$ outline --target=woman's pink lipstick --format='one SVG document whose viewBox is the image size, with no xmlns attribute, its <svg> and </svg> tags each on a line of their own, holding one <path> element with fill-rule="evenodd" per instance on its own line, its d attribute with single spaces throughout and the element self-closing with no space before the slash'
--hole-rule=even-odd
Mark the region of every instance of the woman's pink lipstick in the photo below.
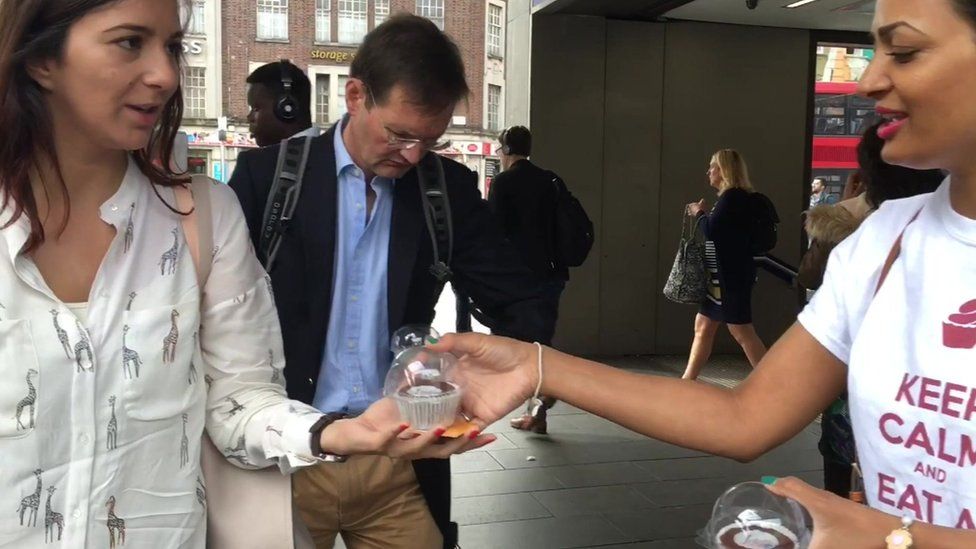
<svg viewBox="0 0 976 549">
<path fill-rule="evenodd" d="M 908 118 L 907 114 L 899 111 L 895 111 L 879 107 L 876 110 L 877 114 L 887 121 L 879 127 L 876 134 L 883 140 L 891 140 L 899 132 L 903 125 L 907 122 Z"/>
</svg>

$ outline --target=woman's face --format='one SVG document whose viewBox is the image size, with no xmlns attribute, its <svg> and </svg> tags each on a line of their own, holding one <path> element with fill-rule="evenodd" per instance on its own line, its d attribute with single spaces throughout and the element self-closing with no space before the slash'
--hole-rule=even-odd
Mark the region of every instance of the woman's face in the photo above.
<svg viewBox="0 0 976 549">
<path fill-rule="evenodd" d="M 83 16 L 69 30 L 61 59 L 43 61 L 30 66 L 31 75 L 46 91 L 55 132 L 67 129 L 102 148 L 116 150 L 137 150 L 145 147 L 167 101 L 173 96 L 179 84 L 178 58 L 182 48 L 182 35 L 177 2 L 173 0 L 123 0 L 110 3 Z"/>
<path fill-rule="evenodd" d="M 710 186 L 714 188 L 719 189 L 723 181 L 722 173 L 720 168 L 717 162 L 713 159 L 710 164 L 707 173 Z"/>
<path fill-rule="evenodd" d="M 918 169 L 941 168 L 953 171 L 972 171 L 976 146 L 976 46 L 976 31 L 955 9 L 951 0 L 878 0 L 872 31 L 877 45 L 876 56 L 860 81 L 859 93 L 876 99 L 879 114 L 888 120 L 877 132 L 886 141 L 881 155 L 886 162 Z"/>
</svg>

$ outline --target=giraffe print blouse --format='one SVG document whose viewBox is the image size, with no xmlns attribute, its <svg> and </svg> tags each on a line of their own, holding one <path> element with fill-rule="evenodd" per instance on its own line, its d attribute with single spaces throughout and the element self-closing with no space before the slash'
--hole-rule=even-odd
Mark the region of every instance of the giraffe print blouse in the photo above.
<svg viewBox="0 0 976 549">
<path fill-rule="evenodd" d="M 92 285 L 86 321 L 79 318 L 51 292 L 30 257 L 19 253 L 30 231 L 26 217 L 0 232 L 0 495 L 8 500 L 0 509 L 0 547 L 112 548 L 125 542 L 136 548 L 205 547 L 206 490 L 199 464 L 201 436 L 205 426 L 218 448 L 235 464 L 249 469 L 276 465 L 284 472 L 313 463 L 307 431 L 321 414 L 311 407 L 287 399 L 284 389 L 282 341 L 269 280 L 254 255 L 240 207 L 232 190 L 216 183 L 212 191 L 215 257 L 202 302 L 193 263 L 179 220 L 155 195 L 148 180 L 131 161 L 119 191 L 101 207 L 101 217 L 118 231 Z M 159 189 L 165 200 L 176 203 L 171 189 Z M 10 210 L 0 213 L 0 227 L 10 218 Z"/>
</svg>

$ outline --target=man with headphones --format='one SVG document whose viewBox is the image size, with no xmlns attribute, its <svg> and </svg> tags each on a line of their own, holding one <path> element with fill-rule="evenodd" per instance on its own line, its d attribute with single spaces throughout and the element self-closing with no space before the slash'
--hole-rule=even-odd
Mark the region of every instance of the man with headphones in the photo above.
<svg viewBox="0 0 976 549">
<path fill-rule="evenodd" d="M 250 109 L 247 117 L 250 132 L 260 147 L 276 144 L 285 139 L 297 136 L 317 137 L 320 133 L 319 128 L 311 123 L 311 82 L 302 70 L 287 60 L 269 63 L 254 70 L 247 78 L 248 87 L 247 98 Z"/>
<path fill-rule="evenodd" d="M 565 185 L 555 173 L 541 168 L 529 160 L 532 147 L 532 133 L 524 126 L 512 126 L 499 135 L 497 153 L 500 157 L 503 171 L 496 176 L 491 185 L 488 198 L 489 206 L 506 238 L 516 247 L 526 265 L 545 281 L 542 297 L 551 309 L 554 318 L 558 316 L 559 301 L 569 277 L 567 265 L 563 264 L 555 254 L 555 233 L 556 215 L 559 187 Z M 544 396 L 543 405 L 534 412 L 512 420 L 512 426 L 517 429 L 547 434 L 547 410 L 556 403 L 553 399 Z"/>
</svg>

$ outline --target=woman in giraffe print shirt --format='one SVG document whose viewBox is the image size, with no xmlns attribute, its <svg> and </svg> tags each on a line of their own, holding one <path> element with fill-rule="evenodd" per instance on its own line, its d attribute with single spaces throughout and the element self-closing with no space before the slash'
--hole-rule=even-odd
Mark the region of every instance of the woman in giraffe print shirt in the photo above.
<svg viewBox="0 0 976 549">
<path fill-rule="evenodd" d="M 315 409 L 287 399 L 280 381 L 284 365 L 280 331 L 269 284 L 251 249 L 244 220 L 233 192 L 219 184 L 212 189 L 214 255 L 208 283 L 201 293 L 173 191 L 179 177 L 151 162 L 149 150 L 161 150 L 167 159 L 182 115 L 178 85 L 182 35 L 178 0 L 21 0 L 0 2 L 0 250 L 0 498 L 6 498 L 0 513 L 0 546 L 37 547 L 50 543 L 63 547 L 204 547 L 206 514 L 199 454 L 204 427 L 227 459 L 245 468 L 278 466 L 283 473 L 314 463 L 308 430 L 322 416 Z M 434 445 L 434 435 L 405 433 L 392 403 L 382 400 L 359 418 L 334 422 L 321 433 L 321 448 L 334 454 L 381 453 L 409 457 L 442 457 L 491 442 L 488 436 Z"/>
</svg>

